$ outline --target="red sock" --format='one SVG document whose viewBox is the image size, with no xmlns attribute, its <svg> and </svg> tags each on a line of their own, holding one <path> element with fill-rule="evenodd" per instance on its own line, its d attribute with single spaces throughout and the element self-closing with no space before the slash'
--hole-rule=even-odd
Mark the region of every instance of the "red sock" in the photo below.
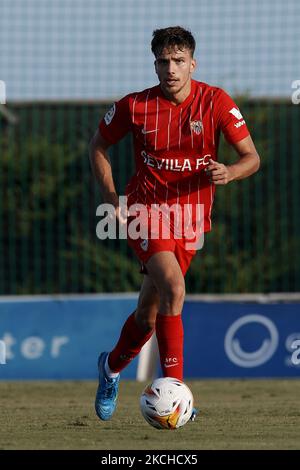
<svg viewBox="0 0 300 470">
<path fill-rule="evenodd" d="M 158 314 L 156 320 L 156 334 L 159 348 L 161 365 L 164 377 L 174 377 L 183 380 L 183 328 L 181 315 L 173 316 Z"/>
<path fill-rule="evenodd" d="M 121 332 L 119 340 L 115 347 L 110 353 L 108 359 L 108 364 L 110 368 L 113 372 L 119 372 L 127 366 L 136 356 L 140 351 L 145 343 L 149 340 L 152 335 L 154 330 L 146 333 L 141 330 L 136 323 L 134 313 L 129 316 L 124 325 Z"/>
</svg>

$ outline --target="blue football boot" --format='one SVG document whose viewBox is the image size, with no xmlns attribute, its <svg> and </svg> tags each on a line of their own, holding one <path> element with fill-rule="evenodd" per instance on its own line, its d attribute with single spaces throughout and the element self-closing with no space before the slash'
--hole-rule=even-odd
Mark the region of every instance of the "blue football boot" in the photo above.
<svg viewBox="0 0 300 470">
<path fill-rule="evenodd" d="M 96 395 L 95 404 L 95 408 L 97 415 L 100 419 L 105 421 L 111 418 L 116 408 L 116 404 L 117 400 L 119 383 L 120 379 L 120 374 L 115 378 L 110 378 L 106 376 L 104 365 L 107 357 L 109 353 L 105 352 L 102 352 L 99 357 L 98 361 L 99 379 L 99 383 Z"/>
</svg>

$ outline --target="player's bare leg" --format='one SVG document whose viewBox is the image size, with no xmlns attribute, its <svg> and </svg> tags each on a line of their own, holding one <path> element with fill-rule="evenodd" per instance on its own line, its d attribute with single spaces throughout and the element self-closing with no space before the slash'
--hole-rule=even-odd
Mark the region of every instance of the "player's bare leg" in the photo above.
<svg viewBox="0 0 300 470">
<path fill-rule="evenodd" d="M 181 380 L 183 379 L 183 329 L 181 315 L 185 293 L 185 284 L 182 272 L 178 262 L 173 252 L 158 252 L 152 256 L 146 264 L 149 275 L 156 287 L 158 292 L 160 301 L 156 321 L 156 332 L 160 355 L 161 364 L 164 376 L 176 377 Z"/>
<path fill-rule="evenodd" d="M 180 266 L 173 252 L 163 251 L 153 255 L 146 264 L 149 275 L 158 292 L 160 301 L 158 313 L 170 316 L 175 316 L 181 314 L 185 295 L 185 283 Z"/>
<path fill-rule="evenodd" d="M 135 319 L 137 324 L 140 328 L 146 332 L 152 331 L 155 327 L 156 318 L 159 308 L 160 302 L 160 298 L 156 287 L 154 283 L 149 275 L 145 275 L 144 278 L 139 297 L 138 304 L 137 308 L 135 312 Z"/>
</svg>

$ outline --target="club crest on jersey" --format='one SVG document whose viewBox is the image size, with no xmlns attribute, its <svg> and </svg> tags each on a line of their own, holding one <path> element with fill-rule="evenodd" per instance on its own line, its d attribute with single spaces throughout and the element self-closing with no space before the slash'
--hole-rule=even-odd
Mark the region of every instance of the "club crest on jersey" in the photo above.
<svg viewBox="0 0 300 470">
<path fill-rule="evenodd" d="M 106 125 L 109 125 L 111 122 L 115 114 L 116 109 L 116 105 L 114 103 L 113 105 L 105 115 L 104 118 Z"/>
<path fill-rule="evenodd" d="M 197 121 L 190 121 L 190 127 L 193 132 L 198 135 L 200 134 L 203 128 L 203 125 L 201 121 L 199 120 Z"/>
</svg>

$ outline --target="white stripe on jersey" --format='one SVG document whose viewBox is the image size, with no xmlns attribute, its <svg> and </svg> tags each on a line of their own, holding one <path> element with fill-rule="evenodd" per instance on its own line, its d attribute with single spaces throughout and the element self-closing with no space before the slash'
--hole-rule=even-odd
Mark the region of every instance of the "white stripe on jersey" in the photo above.
<svg viewBox="0 0 300 470">
<path fill-rule="evenodd" d="M 202 125 L 202 133 L 203 145 L 203 149 L 205 145 L 204 144 L 204 128 L 203 124 L 202 111 L 202 87 L 200 87 L 200 92 L 201 96 L 200 101 L 200 118 Z"/>
<path fill-rule="evenodd" d="M 139 192 L 138 192 L 140 185 L 139 180 L 136 188 L 136 200 L 135 204 L 139 203 L 138 202 L 138 200 Z"/>
<path fill-rule="evenodd" d="M 146 131 L 147 117 L 148 102 L 148 98 L 150 93 L 150 89 L 149 89 L 147 94 L 145 106 L 145 110 L 144 127 L 144 131 Z M 146 132 L 144 135 L 144 144 L 146 147 Z"/>
<path fill-rule="evenodd" d="M 178 181 L 177 183 L 177 194 L 176 209 L 176 218 L 177 216 L 176 224 L 178 227 L 179 221 L 178 213 L 179 209 L 179 196 L 180 192 L 179 194 Z"/>
<path fill-rule="evenodd" d="M 138 94 L 137 96 L 137 93 L 134 99 L 133 106 L 133 114 L 132 119 L 134 125 L 135 121 L 134 123 L 135 119 L 135 106 Z"/>
<path fill-rule="evenodd" d="M 189 121 L 190 127 L 191 143 L 193 149 L 193 133 L 191 125 L 192 109 L 192 105 L 190 108 L 190 116 Z"/>
<path fill-rule="evenodd" d="M 178 146 L 180 150 L 181 138 L 181 123 L 182 109 L 180 110 L 179 125 L 179 141 Z"/>
<path fill-rule="evenodd" d="M 188 227 L 190 227 L 191 219 L 190 203 L 190 195 L 191 183 L 189 180 L 189 187 L 188 202 L 188 212 L 189 214 Z"/>
<path fill-rule="evenodd" d="M 200 172 L 198 176 L 197 194 L 197 199 L 198 209 L 197 218 L 202 224 L 201 218 L 200 201 L 200 189 L 199 191 L 200 185 Z M 197 223 L 196 226 L 197 228 Z M 201 228 L 201 225 L 200 226 Z"/>
<path fill-rule="evenodd" d="M 156 102 L 156 124 L 155 141 L 155 151 L 157 147 L 157 142 L 158 126 L 158 121 L 159 105 L 159 99 L 157 95 Z"/>
<path fill-rule="evenodd" d="M 146 190 L 147 182 L 147 178 L 145 174 L 144 179 L 144 187 L 143 185 L 145 193 L 144 205 L 147 205 L 147 188 Z"/>
<path fill-rule="evenodd" d="M 166 180 L 166 203 L 167 205 L 168 197 L 168 183 Z M 169 214 L 167 212 L 167 220 L 169 218 Z"/>
<path fill-rule="evenodd" d="M 169 151 L 170 135 L 170 128 L 171 122 L 172 110 L 170 107 L 169 114 L 168 130 L 168 137 L 167 146 L 167 150 Z"/>
<path fill-rule="evenodd" d="M 210 105 L 211 111 L 211 117 L 212 131 L 213 141 L 213 145 L 215 145 L 214 131 L 214 127 L 213 112 L 213 90 L 211 90 L 211 101 Z"/>
</svg>

